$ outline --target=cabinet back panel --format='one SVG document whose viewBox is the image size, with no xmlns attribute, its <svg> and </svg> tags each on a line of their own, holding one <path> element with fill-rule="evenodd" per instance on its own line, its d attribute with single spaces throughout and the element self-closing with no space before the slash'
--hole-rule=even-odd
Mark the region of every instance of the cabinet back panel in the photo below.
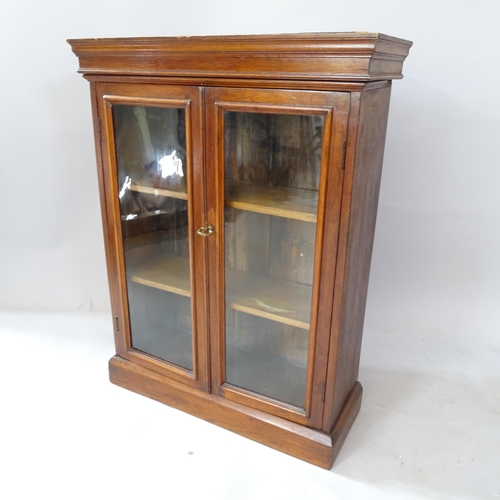
<svg viewBox="0 0 500 500">
<path fill-rule="evenodd" d="M 276 114 L 225 112 L 225 165 L 226 179 L 271 185 L 313 190 L 319 190 L 319 166 L 323 117 L 286 114 Z"/>
<path fill-rule="evenodd" d="M 314 249 L 316 225 L 312 223 L 261 214 L 226 208 L 225 241 L 226 266 L 231 268 L 307 285 L 312 285 L 314 262 Z"/>
</svg>

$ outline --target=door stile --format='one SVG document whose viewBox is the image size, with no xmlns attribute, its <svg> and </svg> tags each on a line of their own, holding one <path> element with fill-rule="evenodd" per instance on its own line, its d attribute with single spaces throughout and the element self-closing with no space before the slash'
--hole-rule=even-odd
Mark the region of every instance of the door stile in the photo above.
<svg viewBox="0 0 500 500">
<path fill-rule="evenodd" d="M 191 248 L 194 253 L 193 260 L 193 271 L 191 275 L 196 293 L 196 299 L 193 303 L 193 317 L 196 330 L 195 340 L 197 347 L 199 377 L 203 390 L 210 393 L 210 340 L 209 335 L 210 329 L 209 306 L 209 258 L 207 238 L 200 237 L 197 230 L 204 225 L 207 218 L 207 175 L 205 143 L 204 89 L 198 86 L 197 91 L 198 98 L 196 103 L 190 103 L 194 117 L 192 129 L 193 133 L 192 144 L 193 161 L 191 188 L 192 192 L 191 199 L 192 205 Z"/>
<path fill-rule="evenodd" d="M 116 327 L 115 317 L 118 317 L 118 325 L 122 322 L 124 317 L 120 303 L 119 288 L 116 283 L 116 273 L 112 271 L 117 267 L 113 250 L 113 242 L 112 225 L 108 213 L 109 200 L 105 188 L 108 184 L 107 175 L 108 170 L 105 167 L 105 160 L 104 156 L 106 152 L 103 149 L 103 133 L 101 124 L 102 122 L 97 88 L 98 84 L 91 82 L 91 98 L 92 112 L 94 127 L 94 139 L 96 152 L 98 180 L 100 199 L 102 223 L 104 235 L 104 241 L 110 297 L 114 338 L 117 354 L 126 351 L 126 336 L 124 331 Z M 104 138 L 105 145 L 109 142 Z"/>
<path fill-rule="evenodd" d="M 114 164 L 115 152 L 112 123 L 111 106 L 104 98 L 103 94 L 100 90 L 101 85 L 98 84 L 99 125 L 102 140 L 103 160 L 108 165 L 104 169 L 105 176 L 104 181 L 104 186 L 107 209 L 108 236 L 111 250 L 110 255 L 112 261 L 107 264 L 114 278 L 110 281 L 118 299 L 117 304 L 116 315 L 112 318 L 115 331 L 121 338 L 121 342 L 117 347 L 117 354 L 122 357 L 127 358 L 127 354 L 131 347 L 128 317 L 128 305 L 125 280 L 124 282 L 125 266 L 123 260 L 122 237 L 119 221 L 121 217 L 119 208 L 115 200 L 118 189 L 116 179 L 116 169 L 112 168 Z"/>
<path fill-rule="evenodd" d="M 224 312 L 224 214 L 223 193 L 223 171 L 220 170 L 219 166 L 223 160 L 223 154 L 218 142 L 223 132 L 223 122 L 220 115 L 212 104 L 215 89 L 206 87 L 204 96 L 205 134 L 205 143 L 206 147 L 205 164 L 207 168 L 207 180 L 206 184 L 207 202 L 207 215 L 206 224 L 214 224 L 214 234 L 210 237 L 206 238 L 208 251 L 209 301 L 210 334 L 211 392 L 218 394 L 223 379 L 225 352 L 223 337 L 225 327 Z"/>
<path fill-rule="evenodd" d="M 322 180 L 319 188 L 317 222 L 315 243 L 313 281 L 317 286 L 313 286 L 308 353 L 308 367 L 306 383 L 306 415 L 309 425 L 318 427 L 320 423 L 321 409 L 317 406 L 322 404 L 320 391 L 322 387 L 321 383 L 315 385 L 315 372 L 320 354 L 321 337 L 318 331 L 321 321 L 319 316 L 320 294 L 320 288 L 322 272 L 322 261 L 325 225 L 324 224 L 327 187 L 331 177 L 336 174 L 330 170 L 331 152 L 331 137 L 335 112 L 331 109 L 326 112 L 324 119 L 324 135 L 322 147 L 320 174 Z"/>
<path fill-rule="evenodd" d="M 197 101 L 190 100 L 188 104 L 190 125 L 186 127 L 187 140 L 190 145 L 191 169 L 191 175 L 188 181 L 190 208 L 188 213 L 190 220 L 189 228 L 190 240 L 190 259 L 192 264 L 191 275 L 192 302 L 193 338 L 193 354 L 195 361 L 195 378 L 199 381 L 201 389 L 208 390 L 209 386 L 209 357 L 207 315 L 207 293 L 206 242 L 202 239 L 197 238 L 197 229 L 206 216 L 206 200 L 204 187 L 206 183 L 206 176 L 203 143 L 203 88 L 193 88 Z"/>
<path fill-rule="evenodd" d="M 326 396 L 326 382 L 330 337 L 329 333 L 332 319 L 332 310 L 334 291 L 333 285 L 335 277 L 339 235 L 340 213 L 343 186 L 344 172 L 343 166 L 346 148 L 347 131 L 350 106 L 350 93 L 335 93 L 332 104 L 332 112 L 329 133 L 324 135 L 329 137 L 328 143 L 324 144 L 324 154 L 326 162 L 325 181 L 322 187 L 323 192 L 321 199 L 325 200 L 320 205 L 320 210 L 318 214 L 318 225 L 316 249 L 317 254 L 315 278 L 319 283 L 317 290 L 317 307 L 312 311 L 329 311 L 329 314 L 318 314 L 316 318 L 316 336 L 310 354 L 313 358 L 313 364 L 314 370 L 311 370 L 311 409 L 309 425 L 321 429 Z"/>
</svg>

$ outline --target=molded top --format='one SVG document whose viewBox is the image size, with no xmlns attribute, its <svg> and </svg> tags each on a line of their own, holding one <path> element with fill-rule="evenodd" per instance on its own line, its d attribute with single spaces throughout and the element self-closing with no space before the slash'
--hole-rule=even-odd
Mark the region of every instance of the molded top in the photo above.
<svg viewBox="0 0 500 500">
<path fill-rule="evenodd" d="M 269 35 L 234 35 L 214 36 L 77 39 L 68 40 L 74 52 L 80 59 L 80 73 L 95 74 L 227 78 L 252 78 L 305 80 L 354 81 L 386 80 L 403 77 L 400 70 L 413 42 L 378 33 L 353 32 L 349 33 L 312 33 Z"/>
</svg>

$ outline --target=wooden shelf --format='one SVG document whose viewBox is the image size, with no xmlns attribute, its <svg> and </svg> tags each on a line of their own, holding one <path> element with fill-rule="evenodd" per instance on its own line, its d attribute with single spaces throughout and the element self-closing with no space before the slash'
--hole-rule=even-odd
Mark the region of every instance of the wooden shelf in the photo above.
<svg viewBox="0 0 500 500">
<path fill-rule="evenodd" d="M 131 270 L 131 278 L 134 282 L 173 293 L 188 297 L 191 297 L 190 286 L 189 259 L 184 257 L 159 255 L 135 267 Z"/>
<path fill-rule="evenodd" d="M 228 180 L 226 180 L 225 190 L 226 206 L 237 209 L 250 211 L 259 213 L 311 222 L 316 222 L 317 216 L 318 192 L 316 191 L 278 186 L 273 186 Z"/>
<path fill-rule="evenodd" d="M 232 309 L 307 330 L 310 328 L 310 313 L 312 290 L 311 286 L 226 268 L 227 294 L 227 305 Z M 188 297 L 190 297 L 189 260 L 183 257 L 161 255 L 135 267 L 131 272 L 131 281 Z"/>
<path fill-rule="evenodd" d="M 312 287 L 301 284 L 226 268 L 227 294 L 227 305 L 233 309 L 307 330 L 310 328 L 310 314 Z"/>
<path fill-rule="evenodd" d="M 136 183 L 131 183 L 129 190 L 133 191 L 156 196 L 160 196 L 169 197 L 186 200 L 188 199 L 187 193 L 183 189 L 185 190 L 185 187 L 179 186 L 171 186 L 167 189 L 161 188 L 156 188 L 148 186 L 144 186 Z"/>
<path fill-rule="evenodd" d="M 261 185 L 253 183 L 226 180 L 225 191 L 226 206 L 237 209 L 310 222 L 316 222 L 317 216 L 318 192 L 316 191 L 276 186 Z M 130 190 L 150 195 L 170 197 L 180 199 L 187 200 L 187 193 L 182 191 L 180 187 L 174 186 L 167 189 L 150 187 L 134 183 L 130 186 Z"/>
</svg>

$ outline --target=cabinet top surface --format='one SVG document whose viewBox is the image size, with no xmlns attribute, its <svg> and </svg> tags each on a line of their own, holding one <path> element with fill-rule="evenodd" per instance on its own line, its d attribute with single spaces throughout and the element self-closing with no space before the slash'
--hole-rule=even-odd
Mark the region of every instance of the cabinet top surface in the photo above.
<svg viewBox="0 0 500 500">
<path fill-rule="evenodd" d="M 192 36 L 146 37 L 98 38 L 68 39 L 68 43 L 75 47 L 82 48 L 86 46 L 96 48 L 110 46 L 123 47 L 127 46 L 167 48 L 169 47 L 187 50 L 191 49 L 202 50 L 212 50 L 218 47 L 225 49 L 240 48 L 241 44 L 253 45 L 258 44 L 266 44 L 271 50 L 274 46 L 278 47 L 292 43 L 304 45 L 311 43 L 318 46 L 340 46 L 344 43 L 353 42 L 369 43 L 371 41 L 383 40 L 395 43 L 411 46 L 413 42 L 376 32 L 319 32 L 317 33 L 288 33 L 268 35 L 226 35 Z"/>
<path fill-rule="evenodd" d="M 385 80 L 402 77 L 401 71 L 403 63 L 413 42 L 383 34 L 367 32 L 351 32 L 347 33 L 311 33 L 268 35 L 233 35 L 211 36 L 71 39 L 67 41 L 80 60 L 80 72 L 86 74 L 97 74 L 234 78 L 296 79 L 358 81 Z"/>
</svg>

